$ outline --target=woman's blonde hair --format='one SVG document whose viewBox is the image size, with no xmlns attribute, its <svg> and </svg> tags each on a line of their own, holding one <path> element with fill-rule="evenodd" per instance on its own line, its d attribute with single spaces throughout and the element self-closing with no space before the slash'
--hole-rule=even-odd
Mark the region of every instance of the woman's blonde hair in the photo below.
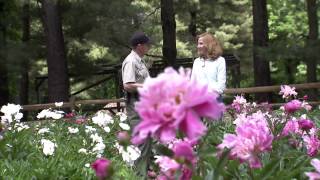
<svg viewBox="0 0 320 180">
<path fill-rule="evenodd" d="M 205 46 L 208 50 L 208 57 L 214 60 L 223 54 L 223 50 L 220 44 L 220 43 L 217 38 L 216 38 L 211 34 L 207 32 L 202 34 L 201 34 L 197 37 L 197 41 L 200 38 L 202 38 Z"/>
</svg>

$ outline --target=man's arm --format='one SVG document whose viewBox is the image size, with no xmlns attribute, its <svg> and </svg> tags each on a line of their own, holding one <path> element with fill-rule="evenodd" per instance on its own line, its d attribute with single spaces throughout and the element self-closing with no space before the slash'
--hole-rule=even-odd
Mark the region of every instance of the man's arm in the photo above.
<svg viewBox="0 0 320 180">
<path fill-rule="evenodd" d="M 124 90 L 125 90 L 129 92 L 133 92 L 137 91 L 138 87 L 139 88 L 144 86 L 140 83 L 132 82 L 127 82 L 129 83 L 125 83 L 123 84 Z"/>
</svg>

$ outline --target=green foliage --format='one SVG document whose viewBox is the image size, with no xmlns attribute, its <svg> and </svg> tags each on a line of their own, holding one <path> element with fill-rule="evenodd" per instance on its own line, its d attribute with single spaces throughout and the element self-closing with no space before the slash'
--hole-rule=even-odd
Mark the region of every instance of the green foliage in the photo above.
<svg viewBox="0 0 320 180">
<path fill-rule="evenodd" d="M 84 148 L 88 150 L 93 146 L 91 142 L 90 134 L 86 133 L 84 124 L 76 124 L 75 121 L 65 121 L 61 120 L 57 121 L 49 120 L 44 122 L 32 122 L 27 124 L 31 127 L 18 132 L 16 129 L 14 130 L 4 132 L 3 140 L 0 141 L 0 157 L 1 161 L 0 166 L 0 177 L 7 179 L 78 179 L 96 179 L 94 171 L 89 165 L 96 159 L 96 155 L 88 153 L 84 154 L 78 152 L 80 148 Z M 85 123 L 97 129 L 96 133 L 103 137 L 103 142 L 107 145 L 102 156 L 111 160 L 114 168 L 118 170 L 115 175 L 115 179 L 138 179 L 131 167 L 125 164 L 114 145 L 116 141 L 115 135 L 118 130 L 119 132 L 119 127 L 115 125 L 110 127 L 112 132 L 106 133 L 103 129 L 96 125 L 91 123 Z M 47 139 L 53 141 L 57 145 L 53 155 L 49 155 L 47 156 L 43 154 L 40 142 L 41 139 Z M 79 132 L 75 134 L 71 134 L 67 131 L 69 127 L 78 128 Z M 43 134 L 38 133 L 41 128 L 48 128 L 50 131 Z"/>
</svg>

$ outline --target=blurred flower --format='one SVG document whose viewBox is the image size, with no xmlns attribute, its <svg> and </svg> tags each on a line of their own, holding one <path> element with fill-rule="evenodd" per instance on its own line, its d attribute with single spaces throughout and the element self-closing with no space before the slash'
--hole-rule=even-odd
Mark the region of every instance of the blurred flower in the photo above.
<svg viewBox="0 0 320 180">
<path fill-rule="evenodd" d="M 307 149 L 307 154 L 312 157 L 317 155 L 318 151 L 318 150 L 320 147 L 320 141 L 317 137 L 316 134 L 313 134 L 309 135 L 305 135 L 303 136 L 303 140 Z"/>
<path fill-rule="evenodd" d="M 87 133 L 91 133 L 96 132 L 96 129 L 91 126 L 85 126 L 85 132 Z"/>
<path fill-rule="evenodd" d="M 219 148 L 221 152 L 225 148 L 231 149 L 230 154 L 230 158 L 237 158 L 248 163 L 251 168 L 258 168 L 262 167 L 261 160 L 260 162 L 259 155 L 261 153 L 270 150 L 272 145 L 273 137 L 267 125 L 258 120 L 252 121 L 245 122 L 237 125 L 236 130 L 236 134 L 225 134 L 224 138 L 222 143 L 218 145 L 218 150 Z"/>
<path fill-rule="evenodd" d="M 292 100 L 284 105 L 284 108 L 287 113 L 293 113 L 301 108 L 302 102 L 298 100 L 294 99 L 296 100 Z"/>
<path fill-rule="evenodd" d="M 197 139 L 206 133 L 206 127 L 199 118 L 202 117 L 208 117 L 212 119 L 216 119 L 220 118 L 225 108 L 223 104 L 217 101 L 218 94 L 208 91 L 208 87 L 197 82 L 189 80 L 190 71 L 185 71 L 181 67 L 179 73 L 172 68 L 168 68 L 156 78 L 148 78 L 144 83 L 144 87 L 139 89 L 140 99 L 136 104 L 135 108 L 142 119 L 133 131 L 133 135 L 132 142 L 135 144 L 141 144 L 149 135 L 163 142 L 168 142 L 174 139 L 178 130 L 182 132 L 190 139 Z"/>
<path fill-rule="evenodd" d="M 244 107 L 245 106 L 247 102 L 245 98 L 242 96 L 235 96 L 235 100 L 234 98 L 232 105 L 231 103 L 231 107 L 233 107 L 238 113 L 241 112 L 241 107 Z"/>
<path fill-rule="evenodd" d="M 7 103 L 9 104 L 5 105 L 2 106 L 0 111 L 5 114 L 9 115 L 13 115 L 19 113 L 19 111 L 23 108 L 19 105 L 18 105 Z"/>
<path fill-rule="evenodd" d="M 62 118 L 64 113 L 63 111 L 58 111 L 49 109 L 45 109 L 41 111 L 37 116 L 38 119 L 47 118 L 57 119 L 61 119 Z"/>
<path fill-rule="evenodd" d="M 315 168 L 316 172 L 308 172 L 304 173 L 309 177 L 309 180 L 319 180 L 320 178 L 320 160 L 316 159 L 312 159 L 311 161 L 311 165 Z"/>
<path fill-rule="evenodd" d="M 41 144 L 43 149 L 43 153 L 47 156 L 48 155 L 53 155 L 55 150 L 55 148 L 57 145 L 51 141 L 50 140 L 42 139 L 41 140 Z"/>
<path fill-rule="evenodd" d="M 31 128 L 27 125 L 23 123 L 17 123 L 16 126 L 17 131 L 19 132 L 25 129 L 27 129 Z"/>
<path fill-rule="evenodd" d="M 127 131 L 130 130 L 130 126 L 128 124 L 124 123 L 119 123 L 119 125 L 122 129 Z"/>
<path fill-rule="evenodd" d="M 104 143 L 103 142 L 99 142 L 96 144 L 95 145 L 92 150 L 92 152 L 98 155 L 99 155 L 103 154 L 105 147 L 106 147 Z"/>
<path fill-rule="evenodd" d="M 158 164 L 162 173 L 169 178 L 173 178 L 174 179 L 176 171 L 179 170 L 180 166 L 180 164 L 173 159 L 170 158 L 166 156 L 155 156 L 156 159 L 155 162 L 156 163 Z"/>
<path fill-rule="evenodd" d="M 134 165 L 134 161 L 138 159 L 140 157 L 141 153 L 140 149 L 137 147 L 132 145 L 128 146 L 125 148 L 117 143 L 116 142 L 115 146 L 118 150 L 122 157 L 123 161 L 125 161 L 129 166 L 133 166 Z"/>
<path fill-rule="evenodd" d="M 77 117 L 75 121 L 76 124 L 82 124 L 86 122 L 86 121 L 85 117 L 81 116 L 79 117 Z"/>
<path fill-rule="evenodd" d="M 130 143 L 130 137 L 128 133 L 129 132 L 123 131 L 119 132 L 117 134 L 117 139 L 120 145 L 125 146 L 129 145 Z"/>
<path fill-rule="evenodd" d="M 3 116 L 1 116 L 1 122 L 4 124 L 11 124 L 13 121 L 20 122 L 20 120 L 23 116 L 23 114 L 19 112 L 22 108 L 20 105 L 18 105 L 7 103 L 9 104 L 5 105 L 2 106 L 0 111 L 5 115 Z"/>
<path fill-rule="evenodd" d="M 119 116 L 121 122 L 123 122 L 127 120 L 127 115 L 126 114 L 122 112 L 119 112 L 115 115 Z"/>
<path fill-rule="evenodd" d="M 107 126 L 103 128 L 105 132 L 109 133 L 111 130 L 108 126 Z"/>
<path fill-rule="evenodd" d="M 300 129 L 304 130 L 305 131 L 309 131 L 312 127 L 313 129 L 314 125 L 313 121 L 312 121 L 308 119 L 300 119 L 298 122 Z"/>
<path fill-rule="evenodd" d="M 289 98 L 291 96 L 295 96 L 293 97 L 297 96 L 297 92 L 295 91 L 295 87 L 290 88 L 292 87 L 289 86 L 287 85 L 283 85 L 282 84 L 281 89 L 279 93 L 281 95 L 283 95 L 282 98 Z"/>
<path fill-rule="evenodd" d="M 290 134 L 296 134 L 296 133 L 300 134 L 303 133 L 299 130 L 299 126 L 298 121 L 294 120 L 289 120 L 285 125 L 285 127 L 284 127 L 282 132 L 281 135 L 286 136 Z"/>
<path fill-rule="evenodd" d="M 111 166 L 111 161 L 105 158 L 101 158 L 99 159 L 98 159 L 94 162 L 91 164 L 91 166 L 94 170 L 98 179 L 101 180 L 103 180 L 111 176 L 110 171 L 109 173 Z"/>
<path fill-rule="evenodd" d="M 43 129 L 39 129 L 38 134 L 50 133 L 48 132 L 50 132 L 49 128 L 41 128 Z"/>
<path fill-rule="evenodd" d="M 74 134 L 79 132 L 79 129 L 77 128 L 68 127 L 68 129 L 69 133 Z"/>
<path fill-rule="evenodd" d="M 83 148 L 82 148 L 78 150 L 78 154 L 79 153 L 87 154 L 87 150 Z"/>
<path fill-rule="evenodd" d="M 103 142 L 103 138 L 96 133 L 95 134 L 91 134 L 90 137 L 92 139 L 93 143 L 98 142 L 96 143 Z"/>
<path fill-rule="evenodd" d="M 63 102 L 55 102 L 55 106 L 58 107 L 62 107 L 63 106 Z"/>
<path fill-rule="evenodd" d="M 65 114 L 65 118 L 71 118 L 75 116 L 75 113 L 74 112 L 70 112 L 70 113 Z"/>
<path fill-rule="evenodd" d="M 92 117 L 92 121 L 93 123 L 98 125 L 102 127 L 106 126 L 111 123 L 112 125 L 114 121 L 113 121 L 112 117 L 108 114 L 102 111 L 98 111 L 94 117 Z"/>
</svg>

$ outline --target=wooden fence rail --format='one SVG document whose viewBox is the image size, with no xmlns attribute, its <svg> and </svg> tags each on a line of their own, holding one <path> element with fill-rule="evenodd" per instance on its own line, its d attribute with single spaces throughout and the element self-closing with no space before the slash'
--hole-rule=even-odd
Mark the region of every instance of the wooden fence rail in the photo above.
<svg viewBox="0 0 320 180">
<path fill-rule="evenodd" d="M 64 102 L 62 107 L 60 108 L 68 108 L 75 109 L 75 105 L 76 106 L 80 104 L 82 105 L 103 104 L 107 106 L 108 104 L 112 104 L 112 105 L 116 104 L 116 106 L 109 107 L 109 109 L 109 110 L 116 109 L 119 111 L 126 106 L 125 105 L 124 106 L 125 100 L 124 98 L 116 99 L 106 99 L 84 100 L 79 100 L 75 101 L 75 99 L 71 97 L 70 102 Z M 275 92 L 279 91 L 281 86 L 279 85 L 275 85 L 273 86 L 262 86 L 258 87 L 240 88 L 232 88 L 226 89 L 224 93 L 227 94 L 241 94 L 258 93 L 271 92 Z M 26 105 L 21 106 L 23 107 L 22 111 L 35 111 L 50 108 L 56 108 L 55 103 L 48 103 L 44 104 L 40 104 Z M 295 87 L 297 91 L 298 90 L 307 89 L 320 89 L 320 82 L 316 82 L 314 83 L 292 84 L 288 86 Z M 269 105 L 273 106 L 279 106 L 283 104 L 284 103 L 274 103 Z M 320 104 L 320 101 L 314 101 L 309 104 L 314 105 Z M 108 107 L 106 108 L 103 109 L 108 109 Z"/>
<path fill-rule="evenodd" d="M 78 105 L 83 105 L 96 104 L 94 105 L 101 104 L 107 105 L 113 103 L 114 103 L 118 104 L 114 107 L 110 108 L 111 109 L 120 109 L 124 107 L 123 104 L 125 101 L 126 100 L 122 98 L 118 99 L 104 99 L 86 100 L 81 100 L 75 101 L 73 100 L 75 99 L 71 98 L 70 102 L 64 102 L 61 108 L 69 108 L 73 109 Z M 22 111 L 34 111 L 51 108 L 56 108 L 55 103 L 45 103 L 47 104 L 42 104 L 24 105 L 22 107 Z M 107 107 L 106 109 L 108 109 Z"/>
<path fill-rule="evenodd" d="M 257 87 L 241 88 L 230 88 L 225 90 L 224 93 L 227 94 L 241 94 L 258 93 L 273 92 L 280 91 L 281 86 L 279 85 L 275 85 L 271 86 L 261 86 Z M 295 84 L 291 84 L 288 86 L 294 87 L 297 89 L 295 90 L 308 89 L 320 89 L 320 82 L 314 82 L 316 83 L 311 83 Z"/>
</svg>

